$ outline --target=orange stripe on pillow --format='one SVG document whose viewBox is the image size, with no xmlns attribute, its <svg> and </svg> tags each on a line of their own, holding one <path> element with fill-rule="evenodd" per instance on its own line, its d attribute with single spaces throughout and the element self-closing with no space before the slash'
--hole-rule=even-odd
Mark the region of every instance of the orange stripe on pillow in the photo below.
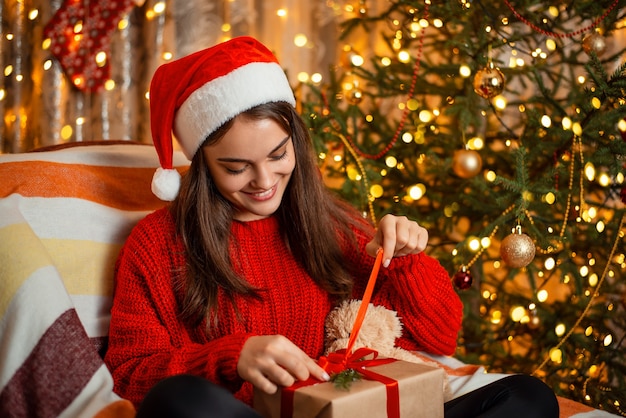
<svg viewBox="0 0 626 418">
<path fill-rule="evenodd" d="M 93 418 L 134 418 L 136 414 L 135 409 L 133 405 L 130 401 L 124 400 L 120 400 L 115 402 L 108 405 L 97 413 Z"/>
<path fill-rule="evenodd" d="M 422 360 L 427 363 L 436 363 L 438 367 L 443 368 L 447 375 L 454 376 L 468 376 L 473 374 L 477 372 L 480 366 L 476 365 L 467 364 L 463 366 L 455 368 L 446 365 L 442 363 L 431 358 L 421 354 L 415 351 L 411 351 L 411 353 Z"/>
<path fill-rule="evenodd" d="M 88 200 L 108 206 L 124 210 L 150 210 L 158 208 L 165 204 L 152 194 L 150 186 L 155 168 L 135 168 L 69 164 L 41 161 L 20 161 L 0 164 L 0 198 L 15 193 L 28 197 L 70 197 Z"/>
<path fill-rule="evenodd" d="M 561 418 L 566 417 L 571 417 L 576 414 L 590 412 L 594 409 L 579 402 L 578 402 L 559 396 L 557 396 L 559 406 L 560 416 Z"/>
</svg>

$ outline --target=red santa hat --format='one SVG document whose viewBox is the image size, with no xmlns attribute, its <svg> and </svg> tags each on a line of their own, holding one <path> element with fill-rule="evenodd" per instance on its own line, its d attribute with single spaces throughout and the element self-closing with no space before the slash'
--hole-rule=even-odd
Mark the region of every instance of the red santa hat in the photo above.
<svg viewBox="0 0 626 418">
<path fill-rule="evenodd" d="M 157 169 L 152 181 L 152 191 L 159 199 L 170 201 L 176 198 L 180 185 L 180 175 L 173 167 L 173 133 L 187 159 L 191 160 L 207 137 L 226 122 L 237 115 L 258 105 L 271 102 L 284 101 L 295 106 L 294 95 L 284 71 L 271 51 L 252 37 L 238 37 L 160 66 L 153 76 L 150 88 L 150 105 L 151 129 L 154 145 L 158 154 L 161 167 Z"/>
</svg>

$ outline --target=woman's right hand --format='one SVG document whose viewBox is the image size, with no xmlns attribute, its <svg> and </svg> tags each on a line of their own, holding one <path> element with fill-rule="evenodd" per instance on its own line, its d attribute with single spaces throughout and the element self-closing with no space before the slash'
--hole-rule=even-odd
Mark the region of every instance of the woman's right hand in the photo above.
<svg viewBox="0 0 626 418">
<path fill-rule="evenodd" d="M 325 382 L 330 379 L 326 371 L 291 341 L 282 335 L 273 335 L 271 336 L 251 336 L 244 344 L 237 365 L 237 370 L 241 378 L 251 383 L 259 389 L 269 394 L 275 393 L 279 386 L 286 387 L 290 386 L 297 380 L 303 381 L 312 376 Z"/>
</svg>

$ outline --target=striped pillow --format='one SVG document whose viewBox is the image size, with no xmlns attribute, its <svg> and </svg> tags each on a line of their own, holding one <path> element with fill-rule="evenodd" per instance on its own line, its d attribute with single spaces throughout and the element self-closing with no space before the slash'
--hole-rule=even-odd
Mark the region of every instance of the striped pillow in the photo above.
<svg viewBox="0 0 626 418">
<path fill-rule="evenodd" d="M 105 141 L 94 144 L 86 143 L 40 152 L 0 155 L 0 416 L 93 416 L 104 407 L 115 409 L 114 415 L 125 416 L 132 408 L 112 393 L 112 379 L 101 359 L 108 330 L 115 260 L 122 245 L 135 223 L 146 214 L 164 205 L 150 192 L 150 181 L 159 161 L 152 146 Z M 175 164 L 181 171 L 189 163 L 181 153 L 176 151 Z"/>
</svg>

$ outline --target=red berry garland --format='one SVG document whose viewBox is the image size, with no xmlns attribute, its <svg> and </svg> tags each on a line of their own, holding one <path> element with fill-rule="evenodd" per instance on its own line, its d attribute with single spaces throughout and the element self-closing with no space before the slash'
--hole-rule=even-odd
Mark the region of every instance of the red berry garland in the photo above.
<svg viewBox="0 0 626 418">
<path fill-rule="evenodd" d="M 365 153 L 358 148 L 350 136 L 346 135 L 346 138 L 357 154 L 362 158 L 373 160 L 377 160 L 385 156 L 398 140 L 403 129 L 409 114 L 409 110 L 406 106 L 398 126 L 393 137 L 383 150 L 376 154 L 369 154 Z M 425 28 L 422 26 L 418 52 L 415 65 L 412 76 L 411 83 L 407 96 L 412 99 L 414 93 L 418 74 L 420 67 L 423 48 Z M 423 19 L 427 19 L 429 11 L 429 2 L 426 2 L 424 12 Z"/>
<path fill-rule="evenodd" d="M 556 38 L 571 38 L 578 35 L 586 32 L 596 27 L 599 23 L 605 19 L 618 4 L 620 0 L 615 0 L 612 5 L 608 8 L 602 16 L 597 19 L 591 24 L 585 27 L 569 33 L 558 33 L 542 29 L 525 18 L 521 14 L 517 12 L 508 0 L 503 0 L 507 6 L 517 18 L 525 24 L 530 27 L 537 32 L 542 34 L 548 36 Z"/>
</svg>

